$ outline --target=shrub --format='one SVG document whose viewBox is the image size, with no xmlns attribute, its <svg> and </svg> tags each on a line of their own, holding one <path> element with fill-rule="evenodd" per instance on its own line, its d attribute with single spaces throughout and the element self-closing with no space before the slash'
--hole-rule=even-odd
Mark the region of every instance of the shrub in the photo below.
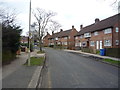
<svg viewBox="0 0 120 90">
<path fill-rule="evenodd" d="M 15 59 L 16 55 L 17 54 L 10 52 L 12 51 L 3 51 L 2 54 L 2 64 L 5 65 L 3 64 L 8 64 L 13 60 Z"/>
</svg>

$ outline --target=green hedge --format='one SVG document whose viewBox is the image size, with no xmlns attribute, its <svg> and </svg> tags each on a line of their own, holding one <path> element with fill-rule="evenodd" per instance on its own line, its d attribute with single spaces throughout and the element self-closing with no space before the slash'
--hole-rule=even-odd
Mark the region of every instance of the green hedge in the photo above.
<svg viewBox="0 0 120 90">
<path fill-rule="evenodd" d="M 105 51 L 106 55 L 107 56 L 108 56 L 120 58 L 120 48 L 106 48 L 106 53 Z"/>
<path fill-rule="evenodd" d="M 92 53 L 96 53 L 96 51 L 95 51 L 91 48 L 81 48 L 82 53 L 83 52 Z"/>
<path fill-rule="evenodd" d="M 16 53 L 13 53 L 10 51 L 5 50 L 7 51 L 2 51 L 2 64 L 5 65 L 3 64 L 8 64 L 16 58 Z"/>
</svg>

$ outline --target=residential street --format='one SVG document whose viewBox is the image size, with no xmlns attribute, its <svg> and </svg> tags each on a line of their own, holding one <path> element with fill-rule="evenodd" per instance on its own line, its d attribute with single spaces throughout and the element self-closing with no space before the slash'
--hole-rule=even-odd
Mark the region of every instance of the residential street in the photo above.
<svg viewBox="0 0 120 90">
<path fill-rule="evenodd" d="M 45 49 L 46 53 L 46 64 L 47 68 L 44 69 L 43 74 L 46 74 L 43 78 L 41 87 L 44 88 L 117 88 L 118 86 L 118 68 L 111 65 L 105 64 L 95 60 L 89 59 L 91 58 L 83 57 L 83 56 L 79 54 L 66 52 L 62 50 L 57 50 L 49 48 L 47 48 Z"/>
</svg>

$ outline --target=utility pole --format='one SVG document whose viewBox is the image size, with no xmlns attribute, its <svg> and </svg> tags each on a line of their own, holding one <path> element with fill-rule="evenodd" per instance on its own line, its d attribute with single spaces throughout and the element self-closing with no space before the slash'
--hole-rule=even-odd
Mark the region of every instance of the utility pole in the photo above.
<svg viewBox="0 0 120 90">
<path fill-rule="evenodd" d="M 31 0 L 30 0 L 29 13 L 29 43 L 28 56 L 28 66 L 30 66 L 30 41 L 31 31 L 30 33 L 31 25 Z"/>
</svg>

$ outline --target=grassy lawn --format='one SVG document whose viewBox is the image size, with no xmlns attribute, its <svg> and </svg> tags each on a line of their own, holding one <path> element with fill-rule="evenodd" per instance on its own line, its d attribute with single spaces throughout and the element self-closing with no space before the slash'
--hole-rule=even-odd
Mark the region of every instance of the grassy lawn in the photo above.
<svg viewBox="0 0 120 90">
<path fill-rule="evenodd" d="M 44 57 L 32 57 L 30 58 L 30 64 L 31 66 L 42 66 L 44 61 Z M 24 65 L 28 65 L 27 61 Z M 28 61 L 28 60 L 27 60 Z"/>
<path fill-rule="evenodd" d="M 46 53 L 44 51 L 38 51 L 37 54 L 39 54 Z"/>
<path fill-rule="evenodd" d="M 111 59 L 105 59 L 102 61 L 108 62 L 112 64 L 120 65 L 120 61 L 116 61 Z"/>
</svg>

